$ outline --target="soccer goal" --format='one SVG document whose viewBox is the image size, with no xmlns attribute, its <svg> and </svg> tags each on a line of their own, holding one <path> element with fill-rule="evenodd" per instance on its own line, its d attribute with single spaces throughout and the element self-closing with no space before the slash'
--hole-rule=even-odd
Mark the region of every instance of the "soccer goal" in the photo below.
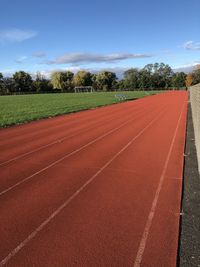
<svg viewBox="0 0 200 267">
<path fill-rule="evenodd" d="M 92 86 L 77 86 L 74 88 L 74 92 L 76 93 L 85 92 L 90 92 L 90 93 L 94 92 L 94 90 Z"/>
</svg>

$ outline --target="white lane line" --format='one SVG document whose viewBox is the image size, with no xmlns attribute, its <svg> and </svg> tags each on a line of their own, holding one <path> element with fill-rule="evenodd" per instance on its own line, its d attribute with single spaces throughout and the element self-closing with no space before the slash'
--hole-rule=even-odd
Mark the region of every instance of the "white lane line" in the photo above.
<svg viewBox="0 0 200 267">
<path fill-rule="evenodd" d="M 131 121 L 133 121 L 139 118 L 137 116 L 136 118 L 127 120 L 125 123 L 123 123 L 119 126 L 98 137 L 94 139 L 85 145 L 84 145 L 77 149 L 67 154 L 61 158 L 48 165 L 40 170 L 25 178 L 21 180 L 15 184 L 0 192 L 0 196 L 1 196 L 10 191 L 16 187 L 27 181 L 32 178 L 50 168 L 59 163 L 65 159 L 79 152 L 87 147 L 100 140 L 116 131 L 120 129 L 124 126 L 128 124 Z"/>
<path fill-rule="evenodd" d="M 171 143 L 165 162 L 162 173 L 161 174 L 158 186 L 154 197 L 150 211 L 148 217 L 140 242 L 136 256 L 134 264 L 134 267 L 140 267 L 141 265 L 142 260 L 148 237 L 152 223 L 156 210 L 157 205 L 159 197 L 159 196 L 163 183 L 167 169 L 169 161 L 174 144 L 178 130 L 181 120 L 184 109 L 185 103 L 184 101 L 181 111 L 177 124 Z"/>
<path fill-rule="evenodd" d="M 68 113 L 68 118 L 65 118 L 65 121 L 60 125 L 59 121 L 56 125 L 52 125 L 49 127 L 45 127 L 41 129 L 41 125 L 36 128 L 37 133 L 41 134 L 42 133 L 46 132 L 48 129 L 48 131 L 63 127 L 79 124 L 76 122 L 75 122 L 70 123 L 73 118 L 70 117 L 73 116 L 77 116 L 78 113 L 70 113 L 69 115 Z M 84 121 L 100 119 L 105 116 L 104 115 L 98 114 L 98 116 L 97 116 L 94 114 L 92 114 L 92 118 L 87 119 L 85 120 L 85 118 L 82 113 L 82 116 L 78 116 L 78 117 L 74 119 L 80 119 L 82 120 L 78 122 L 84 123 L 86 122 Z M 128 110 L 134 111 L 138 109 L 138 106 L 140 109 L 140 105 L 144 103 L 140 102 L 136 102 L 135 101 L 134 106 L 128 106 Z M 116 114 L 120 113 L 120 106 L 118 106 L 118 107 L 115 111 L 114 109 L 110 111 L 109 116 L 105 115 L 108 117 L 112 117 L 116 116 Z M 23 135 L 30 137 L 29 135 L 32 135 L 32 132 L 28 133 L 26 131 L 22 136 L 22 133 L 21 133 L 19 138 L 19 134 L 15 136 L 17 139 L 23 137 Z M 5 142 L 3 141 L 0 140 L 0 149 L 1 147 L 3 142 L 3 146 Z M 6 143 L 6 145 L 11 145 L 13 144 L 13 140 L 12 139 L 12 143 Z M 1 137 L 5 135 L 3 132 L 0 132 L 1 136 L 0 134 Z M 23 124 L 22 124 L 17 126 L 20 127 L 20 128 L 23 127 Z M 106 106 L 102 107 L 98 107 L 98 109 L 102 108 L 106 108 Z M 44 118 L 40 120 L 42 120 L 48 120 L 48 118 Z M 29 123 L 33 123 L 37 121 L 32 121 Z M 55 119 L 57 117 L 52 117 L 52 119 Z M 69 122 L 70 124 L 68 125 L 65 124 Z M 26 127 L 25 131 L 28 129 Z M 36 129 L 32 129 L 32 131 L 34 130 Z M 114 108 L 114 106 L 111 107 Z M 17 129 L 20 130 L 19 128 Z M 21 140 L 16 140 L 19 141 Z"/>
<path fill-rule="evenodd" d="M 67 139 L 69 139 L 78 135 L 81 133 L 83 133 L 93 128 L 97 128 L 93 125 L 92 127 L 88 127 L 88 128 L 81 131 L 75 134 L 67 136 L 47 144 L 39 147 L 40 148 L 35 149 L 20 155 L 10 159 L 4 162 L 0 163 L 0 167 L 1 166 L 5 165 L 13 161 L 17 160 L 34 153 L 44 149 L 48 147 L 52 146 L 61 142 Z"/>
<path fill-rule="evenodd" d="M 102 167 L 90 178 L 69 198 L 56 210 L 41 224 L 25 239 L 3 259 L 0 263 L 0 267 L 4 266 L 7 262 L 19 252 L 22 248 L 26 246 L 26 244 L 30 242 L 39 232 L 43 230 L 46 225 L 51 222 L 51 220 L 55 218 L 68 204 L 86 188 L 103 170 L 108 166 L 124 151 L 138 138 L 157 120 L 159 119 L 164 112 L 162 112 L 166 109 L 163 109 L 163 110 L 159 112 L 158 116 L 149 122 L 147 126 L 146 126 L 134 137 L 118 152 Z"/>
<path fill-rule="evenodd" d="M 30 151 L 17 156 L 5 161 L 1 163 L 0 162 L 0 166 L 3 166 L 8 164 L 16 160 L 18 160 L 24 157 L 32 154 L 39 151 L 54 145 L 59 143 L 69 138 L 75 137 L 76 136 L 80 134 L 80 132 L 78 132 L 78 133 L 58 139 L 52 142 L 45 145 L 41 146 L 38 148 L 34 149 Z M 89 130 L 89 129 L 96 128 L 96 126 L 92 125 L 92 126 L 87 128 L 87 129 L 81 131 L 81 133 L 83 133 Z M 105 121 L 107 122 L 113 120 L 114 115 L 110 115 L 108 120 Z M 141 113 L 140 109 L 137 113 L 133 113 L 136 114 L 136 115 Z M 100 124 L 102 122 L 103 124 L 103 120 L 100 120 Z M 110 118 L 111 116 L 111 120 Z M 142 111 L 143 113 L 143 110 Z"/>
</svg>

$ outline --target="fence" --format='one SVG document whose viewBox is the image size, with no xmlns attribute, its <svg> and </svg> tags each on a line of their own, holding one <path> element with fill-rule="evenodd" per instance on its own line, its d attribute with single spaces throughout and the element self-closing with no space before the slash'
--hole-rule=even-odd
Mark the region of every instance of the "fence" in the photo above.
<svg viewBox="0 0 200 267">
<path fill-rule="evenodd" d="M 195 137 L 195 141 L 197 152 L 198 163 L 199 171 L 200 173 L 200 84 L 197 84 L 197 85 L 190 87 L 190 100 L 192 109 L 192 113 L 194 129 Z"/>
</svg>

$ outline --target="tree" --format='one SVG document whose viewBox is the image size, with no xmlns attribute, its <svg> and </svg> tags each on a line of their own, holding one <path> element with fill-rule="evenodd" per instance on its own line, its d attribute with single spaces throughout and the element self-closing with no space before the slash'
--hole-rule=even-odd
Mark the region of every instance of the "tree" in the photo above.
<svg viewBox="0 0 200 267">
<path fill-rule="evenodd" d="M 54 89 L 61 89 L 61 90 L 63 89 L 61 76 L 61 72 L 55 72 L 51 74 L 51 82 L 53 86 Z"/>
<path fill-rule="evenodd" d="M 36 78 L 33 82 L 33 89 L 37 92 L 43 91 L 43 92 L 47 91 L 52 90 L 52 86 L 49 80 L 47 80 L 39 71 L 36 76 Z"/>
<path fill-rule="evenodd" d="M 54 89 L 60 89 L 62 91 L 66 90 L 71 91 L 73 87 L 73 81 L 74 73 L 71 72 L 71 71 L 68 71 L 64 72 L 56 72 L 52 73 L 51 78 L 51 82 L 53 86 Z"/>
<path fill-rule="evenodd" d="M 82 71 L 78 71 L 74 77 L 74 80 L 73 78 L 75 86 L 91 86 L 93 82 L 92 79 L 93 77 L 91 73 L 90 72 Z"/>
<path fill-rule="evenodd" d="M 3 75 L 4 74 L 0 73 L 0 94 L 3 94 L 4 92 L 4 86 Z"/>
<path fill-rule="evenodd" d="M 5 77 L 3 81 L 4 85 L 4 92 L 6 93 L 10 93 L 15 92 L 15 82 L 13 78 L 7 77 L 6 78 Z"/>
<path fill-rule="evenodd" d="M 189 87 L 192 85 L 193 81 L 193 77 L 192 73 L 188 73 L 190 74 L 187 74 L 185 82 L 186 86 Z"/>
<path fill-rule="evenodd" d="M 196 68 L 193 72 L 193 83 L 194 85 L 200 83 L 200 65 L 199 63 L 196 67 Z"/>
<path fill-rule="evenodd" d="M 30 74 L 23 71 L 18 71 L 20 72 L 15 72 L 14 76 L 13 74 L 14 85 L 15 91 L 19 92 L 21 91 L 25 92 L 26 91 L 31 91 L 32 89 L 32 78 Z"/>
<path fill-rule="evenodd" d="M 144 70 L 146 70 L 150 73 L 151 77 L 151 86 L 154 88 L 167 88 L 171 85 L 171 81 L 173 74 L 173 72 L 171 68 L 168 64 L 160 63 L 155 63 L 153 64 L 149 64 L 144 67 Z"/>
<path fill-rule="evenodd" d="M 139 86 L 139 70 L 136 68 L 132 68 L 124 72 L 124 84 L 125 88 L 132 90 L 134 90 L 138 88 Z"/>
<path fill-rule="evenodd" d="M 120 80 L 119 80 L 116 85 L 116 88 L 120 90 L 122 90 L 126 89 L 124 81 L 124 79 Z"/>
<path fill-rule="evenodd" d="M 115 83 L 117 80 L 116 74 L 112 72 L 108 71 L 103 71 L 99 73 L 96 76 L 96 82 L 95 80 L 98 90 L 100 90 L 107 91 L 112 89 L 113 87 L 114 89 Z"/>
<path fill-rule="evenodd" d="M 97 74 L 91 74 L 92 86 L 95 91 L 99 90 L 98 89 L 97 78 Z"/>
<path fill-rule="evenodd" d="M 62 77 L 63 81 L 64 89 L 70 92 L 73 90 L 74 86 L 73 80 L 74 76 L 74 73 L 70 71 L 66 71 L 62 73 Z"/>
<path fill-rule="evenodd" d="M 142 69 L 139 71 L 138 86 L 140 89 L 141 90 L 145 89 L 146 88 L 151 88 L 152 86 L 151 80 L 151 76 L 150 72 L 146 69 L 142 68 L 144 69 Z"/>
<path fill-rule="evenodd" d="M 176 88 L 180 88 L 185 86 L 185 84 L 186 74 L 183 72 L 177 72 L 173 75 L 172 80 L 172 86 Z"/>
</svg>

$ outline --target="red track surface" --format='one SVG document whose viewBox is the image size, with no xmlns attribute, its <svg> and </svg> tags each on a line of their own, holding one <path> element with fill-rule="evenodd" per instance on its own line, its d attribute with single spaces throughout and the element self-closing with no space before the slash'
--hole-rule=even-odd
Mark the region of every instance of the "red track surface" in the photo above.
<svg viewBox="0 0 200 267">
<path fill-rule="evenodd" d="M 177 252 L 181 194 L 187 106 L 187 92 L 170 92 L 139 100 L 60 117 L 40 121 L 0 131 L 0 171 L 1 175 L 0 184 L 0 266 L 14 266 L 18 267 L 43 266 L 103 266 L 131 266 L 135 267 L 142 266 L 175 266 Z"/>
</svg>

